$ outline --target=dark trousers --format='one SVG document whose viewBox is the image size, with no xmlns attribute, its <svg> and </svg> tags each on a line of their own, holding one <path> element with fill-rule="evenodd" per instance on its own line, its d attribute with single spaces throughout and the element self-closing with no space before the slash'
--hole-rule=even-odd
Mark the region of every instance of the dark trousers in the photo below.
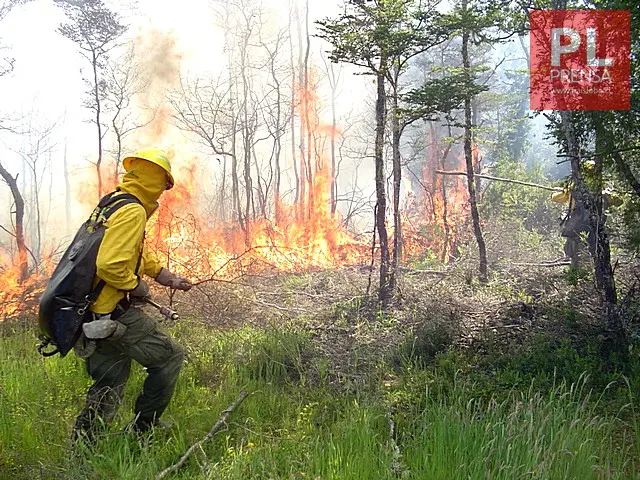
<svg viewBox="0 0 640 480">
<path fill-rule="evenodd" d="M 75 431 L 92 435 L 99 426 L 109 423 L 113 419 L 121 401 L 125 385 L 129 376 L 132 359 L 144 366 L 147 374 L 142 390 L 135 403 L 134 412 L 137 418 L 136 424 L 144 429 L 154 423 L 167 407 L 173 394 L 175 386 L 184 358 L 184 349 L 161 329 L 157 322 L 137 308 L 130 308 L 117 320 L 128 328 L 123 336 L 116 340 L 98 340 L 96 350 L 86 361 L 87 371 L 95 382 L 88 390 L 85 407 L 76 420 Z"/>
</svg>

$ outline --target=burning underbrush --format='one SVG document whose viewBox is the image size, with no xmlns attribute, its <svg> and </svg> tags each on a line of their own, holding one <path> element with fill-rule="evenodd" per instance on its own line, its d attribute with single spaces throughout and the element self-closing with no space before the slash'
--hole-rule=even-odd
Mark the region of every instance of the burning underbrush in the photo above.
<svg viewBox="0 0 640 480">
<path fill-rule="evenodd" d="M 567 326 L 567 317 L 578 319 L 582 329 L 592 325 L 597 331 L 600 308 L 591 280 L 587 277 L 571 280 L 564 269 L 535 266 L 532 259 L 552 258 L 557 249 L 557 239 L 540 237 L 535 234 L 506 235 L 510 230 L 503 225 L 503 235 L 488 235 L 489 244 L 495 249 L 506 252 L 504 256 L 492 262 L 492 278 L 488 285 L 482 286 L 475 280 L 477 263 L 472 244 L 464 243 L 455 262 L 444 265 L 436 258 L 405 263 L 402 269 L 401 295 L 388 311 L 382 313 L 377 306 L 377 265 L 366 262 L 329 268 L 283 271 L 248 252 L 208 278 L 203 278 L 190 292 L 177 292 L 155 286 L 152 293 L 155 300 L 178 311 L 181 317 L 177 322 L 164 319 L 151 307 L 144 308 L 168 327 L 184 333 L 187 342 L 191 326 L 233 335 L 240 334 L 247 327 L 267 332 L 288 329 L 302 333 L 307 340 L 301 366 L 310 382 L 321 374 L 337 388 L 368 381 L 382 361 L 399 367 L 411 361 L 432 362 L 441 354 L 453 349 L 486 350 L 488 344 L 511 350 L 535 344 L 535 336 L 557 331 L 559 339 L 572 336 L 559 330 Z M 3 307 L 37 304 L 38 282 L 33 282 L 23 295 Z M 31 324 L 34 308 L 20 310 L 21 316 Z"/>
<path fill-rule="evenodd" d="M 597 322 L 599 308 L 592 284 L 586 278 L 575 285 L 568 282 L 564 269 L 539 267 L 515 263 L 537 253 L 513 250 L 512 256 L 499 263 L 489 286 L 480 286 L 474 279 L 477 259 L 471 254 L 461 256 L 455 264 L 441 265 L 435 259 L 430 269 L 423 263 L 409 263 L 404 267 L 400 298 L 388 312 L 382 312 L 377 308 L 375 264 L 373 274 L 368 264 L 301 272 L 267 272 L 245 275 L 232 281 L 219 279 L 204 282 L 187 293 L 179 292 L 171 298 L 168 291 L 156 291 L 157 298 L 174 306 L 182 315 L 184 324 L 195 323 L 232 332 L 247 326 L 266 330 L 288 328 L 306 332 L 310 339 L 305 368 L 314 373 L 318 362 L 327 366 L 337 383 L 347 379 L 361 379 L 375 371 L 377 363 L 390 360 L 398 364 L 415 357 L 427 362 L 452 348 L 480 348 L 489 341 L 515 347 L 543 332 L 557 328 L 557 323 L 563 321 L 563 308 L 574 308 L 587 318 Z M 537 254 L 551 255 L 555 247 L 555 239 L 546 239 L 539 247 Z M 462 252 L 469 251 L 469 244 L 461 245 Z"/>
</svg>

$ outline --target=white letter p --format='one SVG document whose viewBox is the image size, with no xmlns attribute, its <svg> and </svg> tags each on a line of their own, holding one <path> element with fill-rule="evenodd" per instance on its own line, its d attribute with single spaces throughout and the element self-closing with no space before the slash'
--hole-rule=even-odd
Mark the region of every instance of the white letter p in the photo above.
<svg viewBox="0 0 640 480">
<path fill-rule="evenodd" d="M 560 66 L 560 55 L 577 51 L 581 43 L 580 36 L 577 31 L 571 28 L 551 28 L 551 66 Z M 570 44 L 563 46 L 561 45 L 561 36 L 570 36 Z"/>
</svg>

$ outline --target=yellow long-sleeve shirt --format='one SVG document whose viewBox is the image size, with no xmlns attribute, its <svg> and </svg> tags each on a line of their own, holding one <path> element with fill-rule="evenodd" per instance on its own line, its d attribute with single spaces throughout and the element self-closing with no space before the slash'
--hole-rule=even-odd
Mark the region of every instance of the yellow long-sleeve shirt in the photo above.
<svg viewBox="0 0 640 480">
<path fill-rule="evenodd" d="M 113 311 L 119 301 L 125 296 L 126 292 L 134 289 L 137 285 L 142 274 L 154 277 L 158 275 L 162 267 L 156 256 L 145 247 L 143 242 L 145 226 L 147 221 L 145 209 L 137 204 L 129 204 L 122 207 L 113 214 L 106 223 L 106 230 L 96 259 L 97 277 L 105 281 L 106 285 L 91 308 L 94 313 L 105 314 Z M 136 265 L 141 254 L 140 266 L 136 272 Z"/>
<path fill-rule="evenodd" d="M 126 293 L 136 287 L 142 274 L 155 278 L 163 267 L 156 256 L 144 246 L 144 235 L 146 223 L 158 206 L 157 201 L 166 186 L 166 176 L 162 169 L 146 161 L 134 162 L 134 168 L 125 175 L 123 181 L 119 186 L 119 190 L 134 195 L 143 204 L 133 203 L 121 207 L 112 214 L 105 224 L 106 230 L 97 255 L 96 264 L 97 271 L 94 286 L 101 278 L 106 284 L 97 299 L 90 308 L 94 313 L 103 314 L 112 312 Z M 140 267 L 136 270 L 136 266 L 141 254 Z"/>
<path fill-rule="evenodd" d="M 571 200 L 571 204 L 569 206 L 570 209 L 573 209 L 574 205 L 573 206 L 574 200 L 572 197 L 571 192 L 567 189 L 563 189 L 562 191 L 556 192 L 552 194 L 551 198 L 553 202 L 560 203 L 565 203 Z M 612 193 L 604 192 L 603 197 L 605 203 L 605 207 L 609 207 L 613 206 L 616 207 L 622 205 L 623 201 L 619 196 Z"/>
</svg>

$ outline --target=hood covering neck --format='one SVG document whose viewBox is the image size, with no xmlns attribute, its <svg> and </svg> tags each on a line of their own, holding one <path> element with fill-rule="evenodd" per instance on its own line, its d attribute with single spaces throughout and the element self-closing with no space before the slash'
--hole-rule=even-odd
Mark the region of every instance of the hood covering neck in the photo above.
<svg viewBox="0 0 640 480">
<path fill-rule="evenodd" d="M 131 162 L 129 171 L 125 174 L 122 181 L 118 187 L 119 190 L 133 195 L 141 201 L 149 218 L 158 207 L 158 199 L 166 189 L 167 181 L 167 177 L 165 171 L 159 166 L 146 160 L 135 158 Z"/>
</svg>

